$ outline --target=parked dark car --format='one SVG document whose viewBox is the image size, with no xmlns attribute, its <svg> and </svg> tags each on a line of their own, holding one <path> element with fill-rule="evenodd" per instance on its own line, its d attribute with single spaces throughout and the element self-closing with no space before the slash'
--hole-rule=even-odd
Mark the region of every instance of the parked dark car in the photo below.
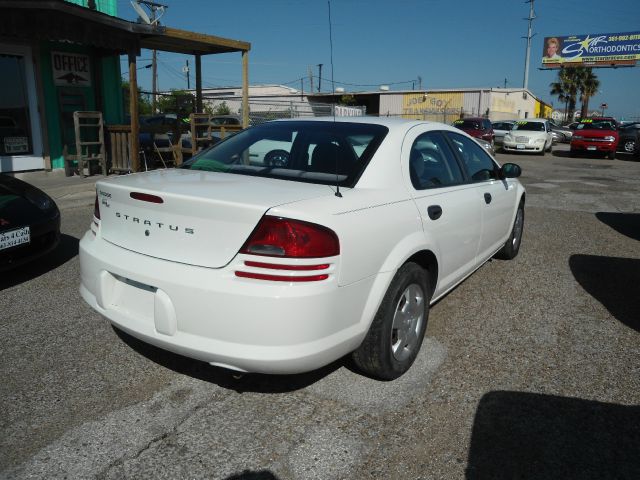
<svg viewBox="0 0 640 480">
<path fill-rule="evenodd" d="M 453 122 L 453 126 L 462 130 L 471 136 L 488 141 L 494 146 L 495 135 L 491 121 L 487 118 L 477 117 L 470 117 L 457 120 Z"/>
<path fill-rule="evenodd" d="M 633 122 L 631 123 L 623 124 L 618 126 L 619 141 L 617 150 L 624 153 L 633 154 L 640 154 L 640 122 Z"/>
<path fill-rule="evenodd" d="M 37 188 L 23 181 L 7 175 L 0 174 L 0 272 L 16 267 L 50 252 L 56 247 L 60 239 L 60 215 L 57 205 L 49 196 Z"/>
</svg>

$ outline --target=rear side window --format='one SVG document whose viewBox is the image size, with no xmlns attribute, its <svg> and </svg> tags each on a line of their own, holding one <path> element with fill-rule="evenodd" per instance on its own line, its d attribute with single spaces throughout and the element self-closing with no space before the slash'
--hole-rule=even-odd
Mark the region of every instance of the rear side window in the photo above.
<svg viewBox="0 0 640 480">
<path fill-rule="evenodd" d="M 429 132 L 421 135 L 415 140 L 410 151 L 409 170 L 412 183 L 417 190 L 449 186 L 462 183 L 464 179 L 462 172 L 443 135 L 438 132 Z"/>
<path fill-rule="evenodd" d="M 485 153 L 484 149 L 473 140 L 461 135 L 451 132 L 447 133 L 451 140 L 455 152 L 461 159 L 469 176 L 473 182 L 481 182 L 483 181 L 497 179 L 496 165 L 488 154 Z"/>
<path fill-rule="evenodd" d="M 373 124 L 341 122 L 299 121 L 277 121 L 261 124 L 240 132 L 204 151 L 183 164 L 183 168 L 276 178 L 305 182 L 352 187 L 365 169 L 368 163 L 388 132 L 387 127 Z"/>
<path fill-rule="evenodd" d="M 465 130 L 477 130 L 481 129 L 481 126 L 479 122 L 475 120 L 464 120 L 460 119 L 462 120 L 457 120 L 453 122 L 453 126 Z"/>
</svg>

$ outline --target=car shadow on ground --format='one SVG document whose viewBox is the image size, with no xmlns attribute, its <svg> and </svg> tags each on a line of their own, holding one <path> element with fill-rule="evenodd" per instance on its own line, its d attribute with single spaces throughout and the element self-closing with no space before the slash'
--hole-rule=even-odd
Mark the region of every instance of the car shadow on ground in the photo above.
<svg viewBox="0 0 640 480">
<path fill-rule="evenodd" d="M 627 153 L 617 152 L 616 157 L 617 160 L 631 162 L 640 162 L 640 153 L 632 154 L 634 153 Z"/>
<path fill-rule="evenodd" d="M 11 270 L 4 272 L 0 276 L 0 291 L 31 280 L 57 268 L 79 254 L 79 239 L 65 234 L 61 234 L 58 246 L 52 251 L 45 255 Z"/>
<path fill-rule="evenodd" d="M 571 158 L 570 153 L 568 150 L 557 150 L 553 149 L 551 153 L 555 157 L 567 158 Z"/>
<path fill-rule="evenodd" d="M 226 477 L 225 480 L 278 480 L 278 477 L 271 472 L 267 470 L 253 471 L 246 470 L 246 471 Z"/>
<path fill-rule="evenodd" d="M 176 354 L 139 340 L 114 326 L 115 333 L 129 346 L 138 353 L 158 364 L 175 372 L 218 385 L 224 388 L 240 392 L 275 393 L 290 392 L 308 387 L 342 367 L 350 368 L 349 361 L 346 357 L 321 368 L 304 374 L 281 375 L 271 375 L 252 373 L 243 374 L 239 372 L 212 366 L 207 363 Z"/>
<path fill-rule="evenodd" d="M 572 255 L 569 259 L 569 265 L 574 277 L 586 292 L 599 302 L 618 320 L 629 327 L 640 332 L 640 295 L 638 295 L 638 286 L 640 282 L 640 259 L 611 257 L 588 255 Z"/>
<path fill-rule="evenodd" d="M 467 480 L 492 479 L 541 479 L 564 478 L 587 479 L 640 478 L 640 407 L 619 405 L 579 399 L 521 392 L 497 391 L 485 394 L 480 401 L 474 419 L 466 476 Z"/>
<path fill-rule="evenodd" d="M 596 212 L 596 218 L 618 232 L 632 239 L 640 241 L 640 214 L 632 213 L 602 212 Z"/>
</svg>

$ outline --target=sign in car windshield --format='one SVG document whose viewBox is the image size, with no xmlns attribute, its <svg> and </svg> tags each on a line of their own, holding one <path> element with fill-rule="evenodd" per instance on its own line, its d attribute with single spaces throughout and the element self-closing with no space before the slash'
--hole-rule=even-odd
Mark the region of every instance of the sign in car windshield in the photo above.
<svg viewBox="0 0 640 480">
<path fill-rule="evenodd" d="M 58 86 L 87 87 L 91 86 L 91 78 L 90 57 L 87 55 L 68 52 L 51 52 L 52 67 L 54 83 Z"/>
<path fill-rule="evenodd" d="M 564 66 L 594 66 L 601 67 L 625 65 L 635 65 L 637 60 L 640 60 L 640 32 L 632 32 L 630 33 L 611 33 L 548 37 L 544 39 L 542 64 L 543 68 L 558 68 Z"/>
</svg>

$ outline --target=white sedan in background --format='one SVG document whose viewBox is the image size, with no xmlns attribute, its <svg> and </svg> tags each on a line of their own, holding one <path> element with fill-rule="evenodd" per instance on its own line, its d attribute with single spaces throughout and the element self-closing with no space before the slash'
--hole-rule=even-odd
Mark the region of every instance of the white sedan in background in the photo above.
<svg viewBox="0 0 640 480">
<path fill-rule="evenodd" d="M 275 121 L 249 128 L 205 150 L 177 169 L 151 171 L 98 181 L 94 218 L 80 245 L 81 295 L 88 304 L 122 330 L 156 346 L 228 369 L 267 373 L 296 373 L 316 369 L 349 354 L 363 374 L 382 379 L 396 379 L 412 365 L 424 338 L 430 304 L 438 300 L 494 255 L 509 260 L 518 254 L 523 231 L 525 191 L 516 178 L 521 168 L 510 163 L 501 166 L 467 134 L 445 124 L 377 118 L 330 118 L 324 119 Z M 269 141 L 276 145 L 277 154 L 253 156 L 251 151 Z"/>
<path fill-rule="evenodd" d="M 543 155 L 547 152 L 551 152 L 553 143 L 553 138 L 549 121 L 545 119 L 529 119 L 517 121 L 514 125 L 512 130 L 503 137 L 503 151 L 508 152 L 533 152 Z"/>
</svg>

